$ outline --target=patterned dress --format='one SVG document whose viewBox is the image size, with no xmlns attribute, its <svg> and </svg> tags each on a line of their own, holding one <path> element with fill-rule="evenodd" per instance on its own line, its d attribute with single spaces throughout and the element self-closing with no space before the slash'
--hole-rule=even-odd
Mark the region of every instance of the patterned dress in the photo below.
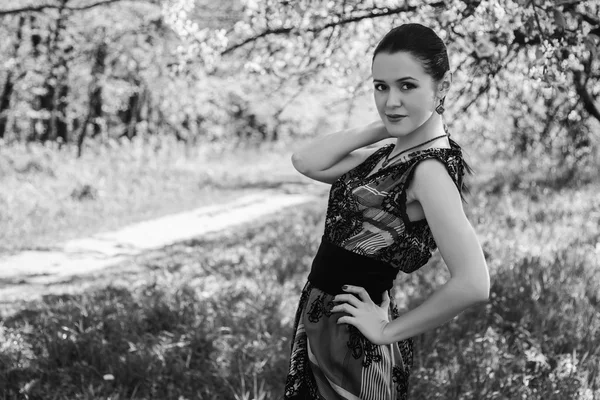
<svg viewBox="0 0 600 400">
<path fill-rule="evenodd" d="M 409 153 L 408 159 L 394 163 L 371 174 L 378 162 L 393 150 L 394 144 L 386 145 L 377 150 L 362 163 L 340 177 L 330 188 L 323 239 L 352 252 L 384 261 L 405 273 L 412 273 L 425 264 L 437 247 L 426 220 L 410 221 L 406 212 L 406 191 L 413 177 L 416 165 L 423 160 L 433 158 L 442 162 L 461 193 L 464 168 L 461 148 L 450 140 L 451 148 L 430 148 Z M 342 313 L 331 313 L 334 295 L 324 292 L 308 281 L 302 291 L 295 319 L 289 369 L 285 390 L 284 399 L 337 400 L 402 400 L 407 398 L 408 383 L 413 357 L 413 340 L 409 339 L 387 345 L 375 345 L 365 338 L 358 329 L 350 325 L 335 323 Z M 392 320 L 399 316 L 393 298 L 389 313 Z"/>
</svg>

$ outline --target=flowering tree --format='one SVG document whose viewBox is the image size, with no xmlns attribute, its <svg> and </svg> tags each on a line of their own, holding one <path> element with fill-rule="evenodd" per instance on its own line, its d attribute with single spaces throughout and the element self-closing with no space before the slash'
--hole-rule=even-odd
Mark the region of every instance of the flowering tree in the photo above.
<svg viewBox="0 0 600 400">
<path fill-rule="evenodd" d="M 225 0 L 217 2 L 206 0 L 32 0 L 26 3 L 13 0 L 0 5 L 0 33 L 4 39 L 0 45 L 0 138 L 4 136 L 10 122 L 17 139 L 81 141 L 87 136 L 135 136 L 139 134 L 172 134 L 185 141 L 204 135 L 219 139 L 230 121 L 243 121 L 239 128 L 264 132 L 262 138 L 276 138 L 277 126 L 267 127 L 246 105 L 271 100 L 271 117 L 276 119 L 295 96 L 314 84 L 342 88 L 349 99 L 369 91 L 370 58 L 377 41 L 394 25 L 416 21 L 432 27 L 447 43 L 455 83 L 447 101 L 450 128 L 455 132 L 482 132 L 472 139 L 508 154 L 554 154 L 559 161 L 573 166 L 593 149 L 592 131 L 599 121 L 600 71 L 599 67 L 600 27 L 598 2 L 574 0 L 451 0 L 412 4 L 388 0 L 297 0 Z M 230 82 L 235 75 L 236 82 L 245 82 L 245 91 Z M 489 124 L 496 117 L 502 124 Z"/>
<path fill-rule="evenodd" d="M 456 85 L 450 106 L 452 115 L 467 116 L 479 115 L 486 119 L 490 112 L 500 112 L 510 118 L 510 140 L 499 144 L 509 151 L 521 153 L 554 150 L 561 154 L 575 155 L 573 161 L 585 155 L 590 145 L 590 120 L 600 121 L 598 98 L 600 94 L 600 71 L 598 67 L 600 42 L 599 3 L 591 1 L 569 0 L 458 0 L 436 1 L 413 5 L 394 1 L 256 0 L 244 0 L 236 14 L 237 21 L 230 30 L 202 28 L 190 23 L 196 4 L 188 0 L 176 0 L 169 3 L 172 11 L 170 20 L 187 44 L 184 48 L 187 57 L 201 61 L 207 70 L 216 71 L 222 68 L 243 68 L 252 76 L 274 76 L 284 81 L 306 82 L 311 79 L 346 87 L 348 95 L 363 93 L 369 86 L 369 56 L 380 38 L 393 26 L 408 22 L 419 22 L 431 27 L 441 35 L 448 45 Z"/>
</svg>

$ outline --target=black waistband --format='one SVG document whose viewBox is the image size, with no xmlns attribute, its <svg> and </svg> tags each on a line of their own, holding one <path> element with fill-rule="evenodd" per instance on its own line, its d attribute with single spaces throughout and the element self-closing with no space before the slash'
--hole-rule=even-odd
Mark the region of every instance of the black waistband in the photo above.
<svg viewBox="0 0 600 400">
<path fill-rule="evenodd" d="M 320 246 L 314 259 L 308 279 L 313 285 L 327 293 L 334 295 L 345 293 L 341 288 L 345 284 L 364 287 L 374 302 L 380 304 L 382 300 L 382 295 L 384 291 L 391 289 L 398 270 L 385 262 L 347 250 L 330 242 L 322 237 Z"/>
</svg>

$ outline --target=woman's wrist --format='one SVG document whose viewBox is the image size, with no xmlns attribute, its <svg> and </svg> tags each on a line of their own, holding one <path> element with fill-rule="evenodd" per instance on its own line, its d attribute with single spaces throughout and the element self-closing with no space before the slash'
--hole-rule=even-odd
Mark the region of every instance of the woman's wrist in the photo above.
<svg viewBox="0 0 600 400">
<path fill-rule="evenodd" d="M 385 131 L 385 127 L 381 124 L 376 121 L 365 125 L 351 128 L 345 131 L 348 139 L 350 135 L 352 137 L 349 142 L 355 143 L 355 147 L 349 151 L 351 151 L 369 146 L 378 142 L 386 138 L 384 135 Z"/>
<path fill-rule="evenodd" d="M 398 341 L 394 338 L 392 326 L 391 325 L 392 321 L 388 321 L 385 325 L 382 330 L 382 337 L 383 345 L 388 345 L 396 342 Z"/>
</svg>

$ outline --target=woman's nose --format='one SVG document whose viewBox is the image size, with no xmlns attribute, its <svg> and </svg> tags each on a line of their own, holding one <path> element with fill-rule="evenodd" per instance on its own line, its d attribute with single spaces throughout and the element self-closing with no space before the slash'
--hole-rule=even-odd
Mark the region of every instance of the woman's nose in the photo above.
<svg viewBox="0 0 600 400">
<path fill-rule="evenodd" d="M 386 102 L 386 106 L 391 109 L 392 108 L 396 108 L 401 106 L 402 104 L 401 94 L 399 90 L 393 89 L 391 89 L 388 94 L 388 97 Z"/>
</svg>

